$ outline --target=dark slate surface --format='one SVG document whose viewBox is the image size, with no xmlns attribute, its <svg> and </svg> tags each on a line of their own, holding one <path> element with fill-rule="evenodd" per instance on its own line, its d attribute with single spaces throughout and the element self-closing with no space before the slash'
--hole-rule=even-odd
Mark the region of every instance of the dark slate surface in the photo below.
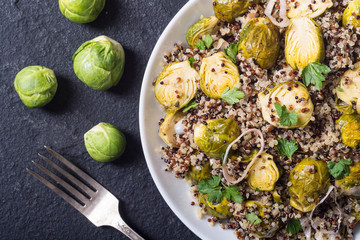
<svg viewBox="0 0 360 240">
<path fill-rule="evenodd" d="M 26 172 L 25 167 L 33 167 L 30 160 L 38 160 L 37 153 L 46 153 L 42 147 L 45 143 L 57 150 L 87 172 L 105 186 L 123 202 L 123 214 L 126 222 L 147 239 L 198 239 L 195 235 L 182 224 L 169 208 L 158 192 L 147 168 L 141 147 L 138 122 L 138 105 L 141 84 L 147 61 L 158 38 L 169 21 L 187 1 L 183 0 L 108 0 L 104 10 L 95 22 L 88 24 L 77 24 L 71 22 L 61 15 L 56 0 L 0 0 L 0 97 L 1 101 L 0 154 L 1 206 L 0 211 L 0 239 L 126 239 L 120 232 L 111 228 L 97 228 L 68 204 L 32 176 Z M 102 34 L 107 35 L 122 43 L 126 53 L 126 62 L 125 73 L 120 83 L 109 91 L 103 92 L 92 90 L 75 77 L 72 67 L 72 55 L 82 43 Z M 17 72 L 28 65 L 42 65 L 54 70 L 59 84 L 58 91 L 52 102 L 42 109 L 29 109 L 23 105 L 13 87 L 14 78 Z M 128 143 L 126 151 L 122 158 L 113 163 L 107 164 L 98 163 L 89 157 L 84 146 L 83 135 L 87 130 L 101 121 L 111 123 L 122 129 L 126 136 Z"/>
</svg>

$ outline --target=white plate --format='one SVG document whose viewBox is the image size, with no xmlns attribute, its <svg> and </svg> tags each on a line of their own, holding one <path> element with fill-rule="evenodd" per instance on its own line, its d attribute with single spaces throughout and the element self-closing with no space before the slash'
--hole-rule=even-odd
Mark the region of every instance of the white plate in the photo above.
<svg viewBox="0 0 360 240">
<path fill-rule="evenodd" d="M 202 239 L 217 240 L 219 239 L 236 240 L 237 238 L 232 230 L 222 230 L 218 224 L 211 228 L 206 217 L 200 220 L 197 215 L 196 207 L 189 205 L 193 200 L 190 194 L 190 188 L 188 184 L 180 180 L 175 178 L 173 174 L 164 171 L 165 164 L 160 158 L 162 157 L 154 150 L 165 145 L 158 136 L 158 121 L 164 116 L 164 112 L 160 110 L 160 105 L 155 98 L 152 83 L 162 70 L 163 54 L 170 51 L 173 47 L 174 43 L 181 41 L 186 44 L 185 36 L 187 29 L 202 16 L 210 16 L 214 15 L 211 0 L 190 0 L 176 15 L 168 25 L 159 39 L 150 57 L 143 80 L 140 98 L 139 115 L 140 130 L 142 146 L 149 170 L 156 185 L 164 199 L 172 210 L 183 223 L 193 232 Z M 358 230 L 355 239 L 360 239 L 359 231 Z"/>
</svg>

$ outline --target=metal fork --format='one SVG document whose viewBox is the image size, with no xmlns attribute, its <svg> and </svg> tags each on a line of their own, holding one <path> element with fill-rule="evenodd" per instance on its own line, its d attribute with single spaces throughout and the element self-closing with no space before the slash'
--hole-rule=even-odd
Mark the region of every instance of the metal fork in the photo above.
<svg viewBox="0 0 360 240">
<path fill-rule="evenodd" d="M 111 193 L 92 178 L 58 153 L 46 146 L 44 146 L 47 151 L 56 158 L 78 175 L 86 183 L 94 189 L 92 189 L 53 162 L 48 158 L 40 154 L 38 154 L 42 159 L 64 176 L 73 184 L 86 194 L 82 193 L 39 163 L 32 161 L 36 167 L 37 167 L 43 172 L 72 194 L 77 200 L 53 184 L 31 169 L 26 168 L 26 170 L 69 203 L 92 222 L 96 227 L 105 226 L 110 226 L 116 228 L 132 240 L 145 240 L 141 237 L 124 222 L 120 215 L 118 210 L 119 200 Z M 81 205 L 78 201 L 82 203 Z"/>
</svg>

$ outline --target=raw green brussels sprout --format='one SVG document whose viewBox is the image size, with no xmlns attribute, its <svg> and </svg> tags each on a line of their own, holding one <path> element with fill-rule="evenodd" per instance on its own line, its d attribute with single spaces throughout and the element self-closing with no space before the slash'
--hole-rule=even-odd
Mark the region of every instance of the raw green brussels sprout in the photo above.
<svg viewBox="0 0 360 240">
<path fill-rule="evenodd" d="M 185 177 L 187 180 L 191 182 L 191 184 L 197 184 L 202 180 L 209 178 L 211 178 L 211 171 L 212 169 L 210 165 L 210 162 L 206 162 L 203 166 L 191 166 Z"/>
<path fill-rule="evenodd" d="M 84 134 L 84 139 L 86 148 L 91 157 L 97 161 L 102 162 L 109 162 L 114 160 L 120 157 L 123 153 L 125 149 L 126 145 L 126 140 L 124 135 L 118 128 L 111 124 L 107 123 L 100 123 L 94 127 Z"/>
<path fill-rule="evenodd" d="M 360 0 L 351 0 L 347 8 L 345 9 L 343 13 L 343 17 L 342 21 L 344 26 L 349 25 L 347 24 L 352 25 L 356 27 L 360 27 Z"/>
<path fill-rule="evenodd" d="M 272 125 L 279 128 L 291 128 L 304 127 L 307 125 L 311 118 L 314 108 L 310 95 L 307 89 L 301 82 L 295 81 L 291 81 L 278 84 L 274 87 L 270 86 L 262 92 L 258 94 L 259 101 L 261 106 L 263 118 Z M 297 115 L 298 119 L 297 123 L 291 126 L 285 126 L 281 125 L 275 106 L 275 102 L 286 106 L 288 111 L 294 111 Z"/>
<path fill-rule="evenodd" d="M 322 62 L 325 56 L 325 50 L 321 28 L 315 23 L 315 21 L 307 17 L 300 17 L 298 18 L 294 18 L 290 20 L 290 24 L 287 28 L 285 35 L 285 58 L 287 63 L 294 69 L 302 69 L 306 67 L 310 62 Z"/>
<path fill-rule="evenodd" d="M 349 167 L 350 171 L 350 174 L 344 178 L 339 180 L 335 180 L 337 181 L 335 182 L 337 187 L 340 187 L 342 194 L 358 199 L 360 199 L 360 162 L 358 162 L 353 164 L 353 165 Z"/>
<path fill-rule="evenodd" d="M 200 72 L 200 86 L 203 92 L 208 96 L 215 99 L 220 99 L 222 93 L 227 87 L 232 88 L 240 82 L 240 77 L 239 72 L 237 67 L 231 60 L 227 58 L 224 52 L 219 52 L 211 56 L 204 58 L 201 65 Z"/>
<path fill-rule="evenodd" d="M 106 90 L 116 85 L 120 80 L 123 74 L 125 62 L 125 54 L 122 45 L 114 40 L 106 36 L 99 36 L 81 45 L 73 55 L 73 65 L 75 73 L 80 80 L 90 87 L 96 90 Z"/>
<path fill-rule="evenodd" d="M 292 2 L 288 2 L 288 6 L 287 17 L 291 19 L 292 18 L 304 17 L 313 18 L 320 16 L 326 9 L 330 8 L 334 5 L 333 4 L 332 0 L 323 0 L 319 1 L 309 0 L 299 0 Z"/>
<path fill-rule="evenodd" d="M 203 206 L 208 214 L 214 217 L 220 218 L 221 219 L 226 218 L 232 215 L 232 214 L 229 209 L 229 205 L 228 207 L 229 201 L 224 197 L 223 197 L 220 203 L 213 203 L 209 201 L 206 195 L 199 193 L 199 203 L 203 204 Z"/>
<path fill-rule="evenodd" d="M 159 131 L 159 135 L 160 137 L 168 146 L 173 148 L 178 147 L 175 136 L 176 132 L 175 130 L 175 126 L 180 120 L 184 118 L 184 113 L 181 111 L 176 111 L 178 112 L 172 111 L 168 111 L 165 116 L 163 121 L 160 126 Z"/>
<path fill-rule="evenodd" d="M 105 0 L 59 0 L 59 7 L 62 14 L 71 21 L 77 23 L 88 23 L 93 21 L 96 19 L 103 9 L 105 5 Z"/>
<path fill-rule="evenodd" d="M 247 12 L 249 7 L 259 2 L 259 0 L 213 0 L 213 6 L 216 17 L 227 22 L 232 22 L 238 17 L 243 14 Z"/>
<path fill-rule="evenodd" d="M 330 185 L 330 176 L 327 165 L 325 162 L 309 158 L 305 158 L 290 172 L 289 181 L 292 185 L 289 187 L 290 201 L 290 205 L 300 211 L 304 212 L 308 212 L 312 210 L 316 205 L 319 200 L 321 195 L 326 193 Z"/>
<path fill-rule="evenodd" d="M 342 114 L 342 116 L 336 121 L 336 125 L 340 128 L 341 132 L 341 137 L 343 144 L 344 144 L 350 147 L 355 148 L 360 144 L 360 115 L 356 114 Z"/>
<path fill-rule="evenodd" d="M 219 28 L 219 19 L 213 16 L 209 17 L 203 18 L 199 20 L 189 28 L 186 34 L 186 38 L 188 45 L 192 48 L 194 48 L 196 43 L 200 41 L 200 37 L 204 36 L 204 35 L 216 33 Z"/>
<path fill-rule="evenodd" d="M 195 142 L 201 150 L 211 157 L 220 159 L 222 155 L 226 150 L 227 146 L 239 136 L 240 134 L 237 123 L 234 119 L 211 119 L 213 120 L 208 120 L 206 125 L 202 124 L 197 124 L 194 128 L 194 140 Z"/>
<path fill-rule="evenodd" d="M 250 169 L 248 175 L 247 179 L 250 187 L 251 188 L 255 190 L 266 191 L 272 191 L 274 188 L 276 183 L 280 176 L 279 171 L 274 161 L 273 160 L 273 156 L 269 154 L 265 153 L 262 153 Z"/>
<path fill-rule="evenodd" d="M 33 108 L 41 107 L 45 105 L 50 102 L 53 98 L 56 92 L 58 84 L 54 73 L 52 70 L 42 66 L 30 66 L 24 68 L 17 74 L 15 78 L 14 85 L 15 89 L 23 103 L 28 107 Z"/>
<path fill-rule="evenodd" d="M 238 49 L 245 58 L 254 58 L 261 68 L 265 69 L 269 69 L 275 64 L 279 54 L 280 48 L 280 34 L 279 30 L 269 19 L 265 18 L 254 18 L 247 22 L 247 23 L 241 32 L 239 42 Z"/>
<path fill-rule="evenodd" d="M 188 61 L 179 62 L 171 63 L 165 67 L 158 77 L 155 84 L 155 97 L 160 103 L 171 111 L 175 111 L 185 106 L 195 97 L 197 90 L 197 82 L 200 78 L 200 77 L 197 71 L 191 67 Z"/>
</svg>

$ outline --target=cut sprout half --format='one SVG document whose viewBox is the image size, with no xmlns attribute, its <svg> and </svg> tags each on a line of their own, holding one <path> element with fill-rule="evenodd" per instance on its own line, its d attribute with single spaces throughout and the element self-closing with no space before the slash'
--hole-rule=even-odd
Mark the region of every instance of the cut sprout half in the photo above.
<svg viewBox="0 0 360 240">
<path fill-rule="evenodd" d="M 229 145 L 226 150 L 224 157 L 222 167 L 223 165 L 223 173 L 224 177 L 228 183 L 233 184 L 233 185 L 238 183 L 245 179 L 250 169 L 253 165 L 260 154 L 263 152 L 265 143 L 263 135 L 261 131 L 257 129 L 249 129 L 244 132 L 236 139 L 231 143 Z M 227 158 L 230 150 L 232 146 L 244 136 L 249 133 L 250 133 L 253 132 L 259 135 L 261 139 L 261 147 L 259 151 L 253 158 L 248 165 L 243 174 L 239 179 L 235 180 L 230 176 L 227 170 L 226 163 L 227 165 Z"/>
<path fill-rule="evenodd" d="M 280 22 L 278 22 L 275 17 L 272 16 L 272 12 L 277 0 L 270 0 L 267 5 L 264 13 L 270 20 L 273 24 L 281 28 L 283 28 L 287 27 L 290 23 L 290 22 L 286 14 L 286 9 L 287 7 L 286 0 L 280 0 L 280 4 L 279 17 L 283 20 Z"/>
</svg>

